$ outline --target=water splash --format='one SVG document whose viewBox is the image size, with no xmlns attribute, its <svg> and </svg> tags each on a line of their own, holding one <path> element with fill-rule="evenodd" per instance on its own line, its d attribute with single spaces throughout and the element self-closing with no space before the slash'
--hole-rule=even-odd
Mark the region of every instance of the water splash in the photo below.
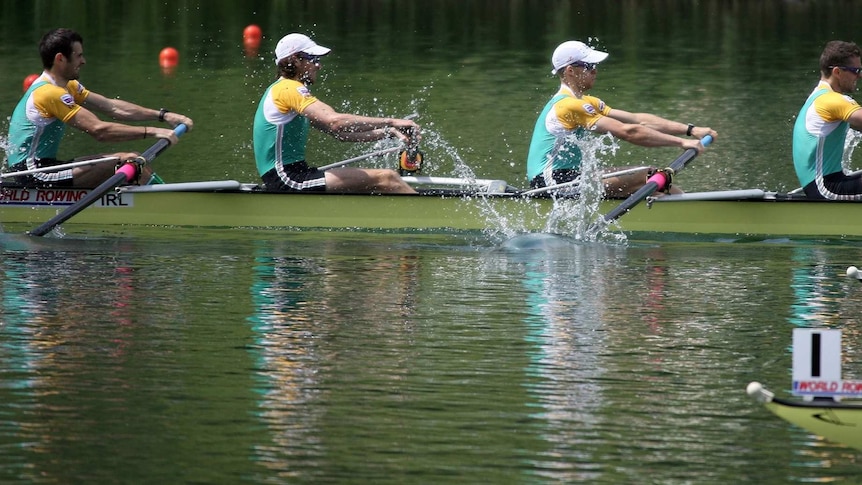
<svg viewBox="0 0 862 485">
<path fill-rule="evenodd" d="M 576 241 L 594 241 L 599 240 L 621 243 L 627 241 L 625 236 L 614 224 L 595 235 L 588 230 L 601 215 L 600 211 L 604 193 L 602 174 L 606 168 L 605 160 L 616 154 L 620 147 L 615 138 L 609 134 L 595 135 L 579 139 L 574 135 L 570 136 L 569 143 L 577 146 L 582 151 L 581 172 L 581 185 L 575 190 L 579 197 L 571 197 L 572 192 L 551 193 L 551 210 L 535 209 L 537 203 L 530 198 L 509 201 L 513 204 L 523 204 L 522 210 L 503 211 L 491 199 L 475 198 L 471 201 L 487 222 L 483 235 L 492 242 L 499 243 L 530 232 L 536 225 L 536 217 L 545 219 L 540 233 L 565 236 Z M 397 116 L 411 117 L 421 124 L 422 131 L 421 148 L 425 155 L 421 174 L 439 177 L 459 178 L 469 184 L 476 184 L 480 178 L 461 154 L 459 148 L 450 143 L 436 127 L 434 121 L 422 119 L 423 107 L 433 85 L 428 85 L 409 101 L 406 114 Z M 395 154 L 364 161 L 362 166 L 380 168 L 394 168 L 398 166 Z M 381 105 L 379 99 L 375 99 L 375 112 L 367 115 L 385 117 L 404 110 Z M 394 145 L 394 140 L 382 140 L 372 144 L 372 150 L 377 151 Z M 354 112 L 358 108 L 346 99 L 338 108 L 343 112 Z M 369 147 L 365 144 L 356 149 L 367 152 Z"/>
<path fill-rule="evenodd" d="M 855 149 L 862 140 L 862 133 L 855 130 L 848 130 L 844 145 L 844 150 L 842 160 L 842 168 L 846 172 L 854 171 L 851 166 L 852 159 L 852 155 Z"/>
<path fill-rule="evenodd" d="M 579 138 L 571 135 L 569 142 L 578 146 L 582 153 L 580 185 L 574 191 L 577 197 L 571 197 L 573 192 L 564 190 L 550 193 L 552 206 L 547 214 L 535 214 L 536 217 L 545 217 L 545 223 L 540 233 L 565 236 L 569 240 L 577 242 L 594 242 L 598 240 L 615 243 L 623 243 L 627 240 L 625 234 L 616 230 L 618 226 L 612 225 L 596 233 L 591 232 L 590 228 L 601 215 L 601 203 L 604 197 L 604 182 L 601 174 L 607 170 L 605 160 L 616 154 L 619 148 L 617 140 L 609 134 Z M 499 214 L 489 213 L 490 219 L 495 222 L 491 236 L 501 236 L 508 240 L 530 232 L 528 228 L 535 225 L 527 222 L 495 217 Z M 527 199 L 524 204 L 533 203 Z"/>
<path fill-rule="evenodd" d="M 0 159 L 2 159 L 2 164 L 0 164 L 0 170 L 5 170 L 7 163 L 7 150 L 9 146 L 9 142 L 6 133 L 8 133 L 8 128 L 11 123 L 11 116 L 7 116 L 5 119 L 5 124 L 0 124 Z"/>
</svg>

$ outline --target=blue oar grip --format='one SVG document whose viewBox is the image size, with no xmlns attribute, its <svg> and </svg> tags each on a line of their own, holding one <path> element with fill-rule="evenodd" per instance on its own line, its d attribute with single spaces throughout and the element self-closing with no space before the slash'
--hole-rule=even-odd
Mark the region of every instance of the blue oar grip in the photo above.
<svg viewBox="0 0 862 485">
<path fill-rule="evenodd" d="M 187 131 L 187 127 L 186 125 L 181 123 L 174 128 L 174 131 L 175 135 L 179 136 L 183 134 Z"/>
<path fill-rule="evenodd" d="M 712 143 L 713 139 L 714 138 L 710 135 L 705 135 L 700 141 L 701 145 L 705 147 Z"/>
</svg>

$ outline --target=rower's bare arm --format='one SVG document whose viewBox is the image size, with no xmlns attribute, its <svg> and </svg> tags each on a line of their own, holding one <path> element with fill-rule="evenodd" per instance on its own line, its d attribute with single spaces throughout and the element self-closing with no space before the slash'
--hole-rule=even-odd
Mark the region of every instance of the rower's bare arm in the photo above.
<svg viewBox="0 0 862 485">
<path fill-rule="evenodd" d="M 119 99 L 111 99 L 97 93 L 91 92 L 81 106 L 104 113 L 113 119 L 123 121 L 148 121 L 159 120 L 160 110 L 156 110 L 148 108 L 126 101 Z M 179 113 L 170 112 L 166 112 L 163 119 L 174 128 L 180 124 L 186 124 L 187 131 L 193 129 L 193 121 L 188 117 Z M 159 133 L 160 131 L 153 129 L 154 133 Z M 170 137 L 166 135 L 159 137 L 166 138 Z"/>
<path fill-rule="evenodd" d="M 682 123 L 666 119 L 650 113 L 632 113 L 616 109 L 612 109 L 608 115 L 613 118 L 626 123 L 642 125 L 660 132 L 671 135 L 686 135 L 688 128 L 687 124 Z"/>
<path fill-rule="evenodd" d="M 174 145 L 178 140 L 172 129 L 153 127 L 135 126 L 101 120 L 94 113 L 82 106 L 68 122 L 68 124 L 88 134 L 100 142 L 111 142 L 137 140 L 147 138 L 166 138 Z"/>
<path fill-rule="evenodd" d="M 665 134 L 683 136 L 688 135 L 689 125 L 682 123 L 670 120 L 648 113 L 632 113 L 617 109 L 613 109 L 609 112 L 608 116 L 624 123 L 637 124 L 647 127 Z M 717 132 L 708 127 L 696 126 L 694 124 L 691 130 L 691 135 L 699 140 L 708 135 L 714 139 L 717 138 Z"/>
<path fill-rule="evenodd" d="M 91 92 L 82 105 L 91 110 L 99 111 L 116 120 L 129 121 L 141 121 L 158 119 L 158 111 L 146 108 L 118 99 L 110 99 L 97 93 Z"/>
<path fill-rule="evenodd" d="M 409 136 L 406 132 L 413 128 L 418 136 L 418 125 L 409 120 L 369 117 L 351 114 L 339 113 L 322 101 L 318 100 L 303 110 L 302 114 L 308 118 L 314 127 L 342 141 L 374 141 L 389 137 L 397 137 L 407 142 Z"/>
<path fill-rule="evenodd" d="M 605 116 L 599 119 L 594 126 L 595 130 L 601 133 L 610 133 L 614 136 L 621 139 L 634 144 L 647 147 L 653 147 L 672 146 L 684 148 L 686 140 L 682 138 L 666 134 L 650 128 L 646 126 L 634 123 L 624 123 L 612 117 Z"/>
</svg>

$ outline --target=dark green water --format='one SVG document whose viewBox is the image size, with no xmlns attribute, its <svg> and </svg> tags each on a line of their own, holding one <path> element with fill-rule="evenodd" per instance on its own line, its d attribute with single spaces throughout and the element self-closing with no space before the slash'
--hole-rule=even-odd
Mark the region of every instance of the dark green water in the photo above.
<svg viewBox="0 0 862 485">
<path fill-rule="evenodd" d="M 500 245 L 477 234 L 397 234 L 171 229 L 157 228 L 86 237 L 34 239 L 8 229 L 0 241 L 0 483 L 718 483 L 857 482 L 860 469 L 858 452 L 829 443 L 775 418 L 744 395 L 745 385 L 756 379 L 783 396 L 790 385 L 790 331 L 800 324 L 844 329 L 846 377 L 860 378 L 860 286 L 842 276 L 847 265 L 862 263 L 862 245 L 848 241 L 630 242 L 626 244 L 587 244 L 536 235 Z M 612 106 L 712 126 L 721 137 L 676 180 L 687 189 L 795 189 L 789 147 L 792 119 L 817 79 L 817 57 L 826 40 L 855 38 L 862 5 L 841 1 L 736 2 L 718 1 L 333 1 L 279 2 L 13 2 L 0 2 L 0 134 L 5 132 L 25 75 L 40 70 L 35 45 L 44 30 L 63 25 L 83 32 L 87 59 L 81 82 L 97 92 L 186 113 L 195 119 L 195 129 L 154 162 L 159 174 L 171 181 L 230 178 L 254 181 L 250 123 L 260 93 L 275 75 L 269 52 L 282 34 L 300 29 L 333 49 L 314 93 L 338 109 L 383 116 L 419 113 L 429 174 L 445 176 L 471 172 L 523 186 L 524 161 L 535 116 L 557 85 L 549 74 L 549 53 L 562 40 L 591 38 L 611 55 L 601 68 L 595 93 Z M 606 163 L 669 163 L 677 150 L 622 147 Z M 317 135 L 310 150 L 322 165 L 368 151 Z M 266 36 L 258 56 L 247 57 L 240 42 L 243 27 L 260 24 Z M 84 135 L 71 134 L 64 148 L 68 157 L 105 149 Z M 180 66 L 168 75 L 157 64 L 158 51 L 170 44 L 180 50 Z M 366 165 L 395 166 L 386 158 Z"/>
</svg>

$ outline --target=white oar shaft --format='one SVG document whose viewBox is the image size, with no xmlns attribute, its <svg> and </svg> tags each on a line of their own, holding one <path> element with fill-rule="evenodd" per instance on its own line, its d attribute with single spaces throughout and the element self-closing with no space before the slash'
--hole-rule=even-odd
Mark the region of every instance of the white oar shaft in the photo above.
<svg viewBox="0 0 862 485">
<path fill-rule="evenodd" d="M 580 183 L 580 175 L 576 179 L 571 181 L 553 185 L 530 190 L 521 193 L 522 196 L 528 196 L 561 189 L 579 185 Z M 650 167 L 643 166 L 602 174 L 601 178 L 602 180 L 614 177 L 626 175 L 647 169 Z"/>
<path fill-rule="evenodd" d="M 472 186 L 485 186 L 497 183 L 504 183 L 504 180 L 488 179 L 472 179 L 448 177 L 418 176 L 405 176 L 401 178 L 406 182 L 414 184 L 441 185 Z"/>
<path fill-rule="evenodd" d="M 380 150 L 367 154 L 344 160 L 320 167 L 318 169 L 324 171 L 326 170 L 343 166 L 352 163 L 374 157 L 379 156 L 398 151 L 403 149 L 403 145 L 399 145 L 389 148 Z"/>
<path fill-rule="evenodd" d="M 525 196 L 529 196 L 547 192 L 554 191 L 569 187 L 576 186 L 580 184 L 580 175 L 571 181 L 544 187 L 529 190 L 521 193 L 521 195 Z"/>
<path fill-rule="evenodd" d="M 5 178 L 22 175 L 27 175 L 37 173 L 60 171 L 66 169 L 108 162 L 118 162 L 120 158 L 114 157 L 105 157 L 103 158 L 89 159 L 76 162 L 72 162 L 64 164 L 43 167 L 36 169 L 14 172 L 9 172 L 0 174 L 0 179 Z"/>
</svg>

